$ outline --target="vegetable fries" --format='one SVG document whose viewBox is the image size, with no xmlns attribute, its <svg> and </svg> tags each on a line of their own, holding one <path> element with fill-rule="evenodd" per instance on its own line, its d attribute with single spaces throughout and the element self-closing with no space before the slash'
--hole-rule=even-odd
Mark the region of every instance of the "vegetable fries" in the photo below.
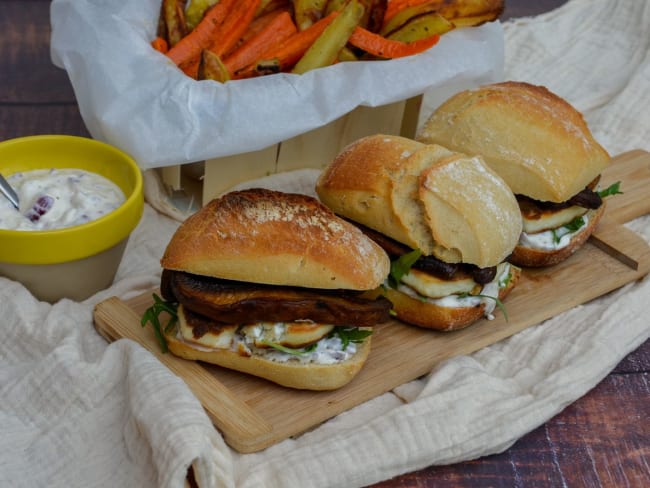
<svg viewBox="0 0 650 488">
<path fill-rule="evenodd" d="M 497 19 L 503 10 L 505 0 L 182 0 L 162 0 L 157 36 L 151 43 L 153 48 L 166 55 L 189 76 L 195 79 L 208 79 L 221 82 L 281 72 L 304 73 L 310 70 L 346 61 L 390 59 L 417 54 L 434 46 L 443 34 L 455 28 L 479 25 Z"/>
</svg>

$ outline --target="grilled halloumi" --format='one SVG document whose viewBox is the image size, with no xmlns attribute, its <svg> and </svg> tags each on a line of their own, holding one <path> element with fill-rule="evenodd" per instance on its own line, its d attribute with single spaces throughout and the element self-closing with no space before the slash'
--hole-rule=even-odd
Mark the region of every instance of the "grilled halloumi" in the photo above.
<svg viewBox="0 0 650 488">
<path fill-rule="evenodd" d="M 305 322 L 271 323 L 265 322 L 241 327 L 241 333 L 245 336 L 252 340 L 256 347 L 269 347 L 268 343 L 278 344 L 291 348 L 300 348 L 316 342 L 328 335 L 335 326 L 303 321 Z"/>
<path fill-rule="evenodd" d="M 183 305 L 179 305 L 177 310 L 180 333 L 185 341 L 195 343 L 206 347 L 218 349 L 229 349 L 233 342 L 238 325 L 223 325 L 219 327 L 215 327 L 215 323 L 196 314 L 187 314 Z M 207 328 L 206 332 L 200 335 L 195 336 L 194 331 L 195 327 Z M 209 323 L 211 328 L 207 329 Z"/>
<path fill-rule="evenodd" d="M 521 207 L 523 222 L 523 232 L 531 234 L 558 228 L 569 223 L 577 217 L 581 216 L 587 213 L 588 209 L 578 206 L 567 207 L 559 210 L 541 209 L 539 207 L 522 205 Z"/>
<path fill-rule="evenodd" d="M 409 272 L 401 278 L 402 282 L 416 291 L 421 295 L 433 298 L 438 298 L 454 294 L 469 293 L 478 285 L 469 275 L 463 275 L 457 279 L 447 280 L 438 278 L 433 275 L 417 269 L 411 268 Z"/>
</svg>

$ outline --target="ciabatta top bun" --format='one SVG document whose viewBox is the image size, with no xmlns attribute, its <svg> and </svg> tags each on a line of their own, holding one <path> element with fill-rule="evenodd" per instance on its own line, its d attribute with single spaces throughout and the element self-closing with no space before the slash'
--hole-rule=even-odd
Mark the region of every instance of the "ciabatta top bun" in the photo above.
<svg viewBox="0 0 650 488">
<path fill-rule="evenodd" d="M 502 290 L 510 290 L 516 280 L 505 280 L 504 275 L 514 277 L 508 266 L 496 269 L 511 253 L 521 232 L 521 218 L 515 197 L 502 179 L 486 166 L 479 156 L 469 157 L 438 145 L 421 144 L 404 137 L 379 134 L 362 138 L 348 145 L 323 172 L 317 182 L 316 191 L 321 201 L 338 214 L 357 223 L 396 260 L 416 249 L 423 255 L 398 283 L 388 284 L 380 289 L 392 302 L 396 317 L 423 327 L 448 330 L 469 325 L 494 306 L 494 302 Z M 475 299 L 486 284 L 501 280 L 509 285 L 493 288 L 489 306 Z M 393 295 L 397 292 L 411 293 L 409 304 Z M 472 308 L 472 314 L 463 313 Z M 455 295 L 459 300 L 448 299 Z"/>
<path fill-rule="evenodd" d="M 180 225 L 170 241 L 161 260 L 162 268 L 161 293 L 166 301 L 178 303 L 178 326 L 165 335 L 170 352 L 185 358 L 205 361 L 271 380 L 281 385 L 300 389 L 325 390 L 338 388 L 349 382 L 363 366 L 369 352 L 371 326 L 389 319 L 390 303 L 384 298 L 362 297 L 363 291 L 374 289 L 382 283 L 389 271 L 389 259 L 384 251 L 355 227 L 337 216 L 315 199 L 307 196 L 260 189 L 252 189 L 226 194 L 210 202 Z"/>
<path fill-rule="evenodd" d="M 513 255 L 513 262 L 525 266 L 543 266 L 557 263 L 572 254 L 586 239 L 595 227 L 603 212 L 602 201 L 594 191 L 600 175 L 609 162 L 610 155 L 593 137 L 582 115 L 569 103 L 543 87 L 521 82 L 510 81 L 488 85 L 463 91 L 453 96 L 436 109 L 425 122 L 416 137 L 419 142 L 441 144 L 453 150 L 481 155 L 489 166 L 505 180 L 522 204 L 524 239 Z M 560 246 L 557 229 L 570 223 L 571 234 Z M 579 226 L 575 223 L 583 216 L 583 225 Z M 533 235 L 548 231 L 548 235 Z"/>
<path fill-rule="evenodd" d="M 304 195 L 275 192 L 260 189 L 230 193 L 212 201 L 185 221 L 178 229 L 169 243 L 161 260 L 162 268 L 231 280 L 280 285 L 327 289 L 367 290 L 373 288 L 386 277 L 389 265 L 385 253 L 354 226 L 337 217 L 315 199 Z"/>
</svg>

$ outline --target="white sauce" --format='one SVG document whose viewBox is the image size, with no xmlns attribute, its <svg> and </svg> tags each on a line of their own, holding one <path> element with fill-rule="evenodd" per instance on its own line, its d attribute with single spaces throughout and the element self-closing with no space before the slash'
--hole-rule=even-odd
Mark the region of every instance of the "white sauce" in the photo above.
<svg viewBox="0 0 650 488">
<path fill-rule="evenodd" d="M 111 181 L 98 174 L 78 169 L 50 169 L 48 170 L 34 170 L 12 174 L 7 179 L 18 195 L 20 202 L 20 209 L 16 210 L 7 199 L 2 198 L 0 202 L 0 228 L 31 231 L 56 229 L 80 225 L 100 218 L 119 207 L 125 200 L 125 196 L 121 189 Z"/>
<path fill-rule="evenodd" d="M 397 290 L 410 296 L 441 307 L 456 308 L 475 307 L 484 304 L 484 316 L 489 320 L 494 319 L 493 312 L 496 306 L 499 294 L 499 290 L 507 285 L 507 281 L 510 271 L 510 263 L 504 263 L 498 268 L 502 271 L 496 276 L 494 280 L 483 286 L 480 292 L 480 296 L 473 296 L 471 295 L 461 296 L 454 294 L 439 298 L 424 297 L 408 286 L 400 283 Z"/>
<path fill-rule="evenodd" d="M 239 353 L 240 347 L 251 353 L 269 360 L 282 363 L 293 362 L 303 364 L 334 364 L 349 359 L 357 353 L 357 345 L 350 341 L 343 350 L 343 344 L 338 336 L 326 337 L 317 342 L 316 347 L 311 351 L 296 355 L 271 348 L 259 348 L 254 345 L 255 339 L 263 336 L 262 324 L 254 327 L 247 328 L 247 334 L 243 334 L 241 330 L 236 332 L 229 350 Z M 186 341 L 178 331 L 176 336 L 178 340 L 185 342 L 195 349 L 205 351 L 216 351 L 220 349 L 206 347 L 193 342 Z M 279 339 L 284 334 L 285 324 L 276 322 L 273 326 L 274 332 Z"/>
<path fill-rule="evenodd" d="M 586 215 L 582 216 L 584 223 L 578 230 L 570 231 L 567 227 L 563 226 L 553 230 L 549 230 L 536 233 L 530 234 L 524 232 L 520 235 L 519 244 L 524 247 L 540 250 L 556 250 L 561 249 L 569 245 L 571 239 L 576 233 L 581 231 L 584 227 L 588 225 L 589 219 Z"/>
</svg>

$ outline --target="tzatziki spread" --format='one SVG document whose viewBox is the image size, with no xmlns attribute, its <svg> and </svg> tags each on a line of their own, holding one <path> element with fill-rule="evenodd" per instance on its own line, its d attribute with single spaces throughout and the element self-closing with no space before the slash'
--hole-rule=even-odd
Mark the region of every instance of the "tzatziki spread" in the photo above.
<svg viewBox="0 0 650 488">
<path fill-rule="evenodd" d="M 116 209 L 125 202 L 125 195 L 117 185 L 108 179 L 98 174 L 80 169 L 45 169 L 14 173 L 6 178 L 18 195 L 20 202 L 20 207 L 17 211 L 8 200 L 0 202 L 0 228 L 4 229 L 33 231 L 58 229 L 83 224 L 100 218 Z"/>
<path fill-rule="evenodd" d="M 530 248 L 547 251 L 558 250 L 563 248 L 569 245 L 574 235 L 579 232 L 587 226 L 589 221 L 588 216 L 584 215 L 582 218 L 582 224 L 577 228 L 571 229 L 565 226 L 560 227 L 556 229 L 544 231 L 532 234 L 522 232 L 519 241 L 519 245 Z"/>
</svg>

